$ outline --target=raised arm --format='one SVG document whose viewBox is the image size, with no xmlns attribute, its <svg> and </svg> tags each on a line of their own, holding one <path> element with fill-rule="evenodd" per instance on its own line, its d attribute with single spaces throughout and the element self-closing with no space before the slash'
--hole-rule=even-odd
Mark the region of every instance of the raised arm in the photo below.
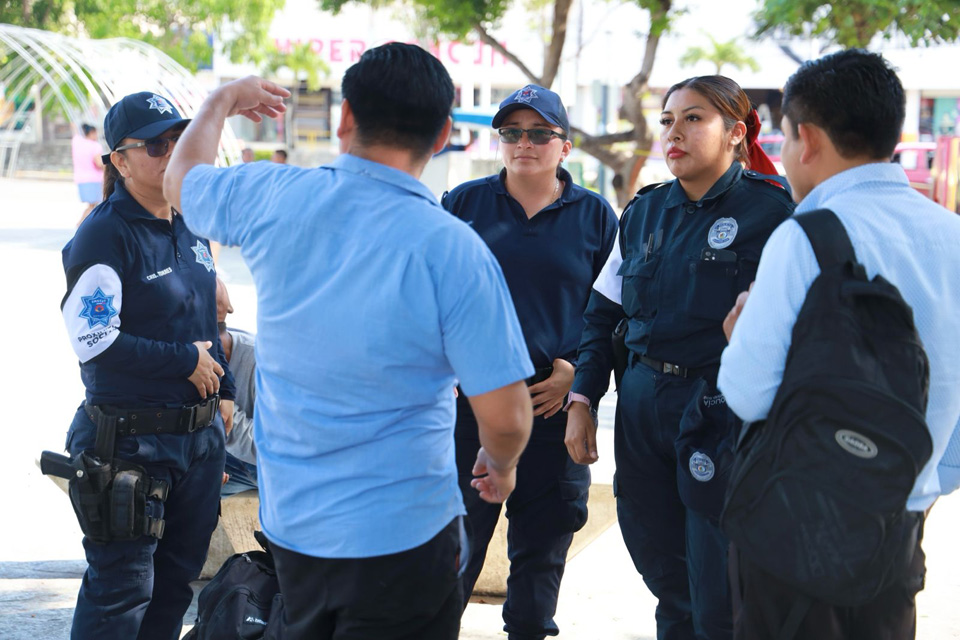
<svg viewBox="0 0 960 640">
<path fill-rule="evenodd" d="M 213 164 L 216 160 L 221 135 L 226 118 L 235 115 L 242 115 L 258 123 L 264 115 L 275 118 L 286 110 L 282 99 L 290 95 L 289 91 L 273 83 L 255 76 L 248 77 L 223 85 L 210 94 L 181 137 L 166 169 L 164 177 L 164 195 L 174 208 L 181 211 L 181 195 L 184 178 L 193 167 L 203 164 Z"/>
</svg>

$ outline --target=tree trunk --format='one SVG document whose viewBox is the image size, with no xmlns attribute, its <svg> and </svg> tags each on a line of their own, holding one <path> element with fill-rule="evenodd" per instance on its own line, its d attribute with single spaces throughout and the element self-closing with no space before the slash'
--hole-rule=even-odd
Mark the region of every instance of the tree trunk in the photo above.
<svg viewBox="0 0 960 640">
<path fill-rule="evenodd" d="M 549 88 L 553 83 L 558 72 L 561 56 L 567 33 L 567 23 L 572 0 L 555 0 L 551 40 L 546 52 L 542 80 L 542 86 Z"/>
<path fill-rule="evenodd" d="M 642 107 L 643 96 L 647 93 L 649 80 L 662 31 L 657 25 L 664 20 L 671 8 L 672 0 L 660 0 L 658 9 L 651 12 L 651 30 L 647 38 L 644 56 L 640 70 L 624 88 L 622 111 L 624 119 L 628 120 L 633 126 L 630 138 L 633 144 L 633 152 L 618 155 L 615 163 L 609 162 L 592 150 L 596 146 L 585 141 L 580 145 L 582 149 L 613 169 L 617 178 L 614 184 L 619 207 L 625 206 L 633 196 L 639 187 L 639 173 L 649 155 L 653 140 Z"/>
<path fill-rule="evenodd" d="M 649 155 L 653 140 L 642 109 L 642 99 L 647 90 L 660 38 L 667 24 L 667 18 L 672 6 L 672 0 L 655 0 L 655 6 L 649 9 L 651 25 L 640 70 L 625 87 L 622 110 L 624 118 L 632 124 L 632 130 L 606 135 L 594 136 L 575 128 L 571 131 L 575 136 L 577 146 L 613 170 L 615 176 L 614 185 L 619 206 L 623 207 L 633 196 L 638 187 L 639 173 Z M 546 52 L 543 73 L 539 77 L 514 54 L 508 50 L 491 35 L 481 23 L 477 22 L 474 27 L 481 41 L 489 45 L 515 65 L 533 82 L 548 88 L 552 85 L 558 71 L 561 55 L 567 32 L 567 22 L 572 0 L 554 0 L 554 13 L 552 38 Z M 614 150 L 611 145 L 629 142 L 632 150 Z"/>
</svg>

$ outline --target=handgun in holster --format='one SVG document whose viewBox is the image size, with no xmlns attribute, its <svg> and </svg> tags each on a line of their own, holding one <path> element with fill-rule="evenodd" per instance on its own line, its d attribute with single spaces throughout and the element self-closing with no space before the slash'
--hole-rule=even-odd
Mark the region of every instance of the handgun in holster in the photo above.
<svg viewBox="0 0 960 640">
<path fill-rule="evenodd" d="M 97 439 L 93 454 L 85 451 L 73 458 L 48 451 L 41 452 L 41 473 L 67 479 L 69 486 L 69 496 L 84 535 L 96 543 L 137 539 L 142 534 L 162 539 L 165 524 L 164 520 L 147 514 L 148 500 L 165 501 L 170 488 L 165 481 L 151 478 L 142 466 L 115 458 L 116 417 L 101 414 L 97 422 Z"/>
</svg>

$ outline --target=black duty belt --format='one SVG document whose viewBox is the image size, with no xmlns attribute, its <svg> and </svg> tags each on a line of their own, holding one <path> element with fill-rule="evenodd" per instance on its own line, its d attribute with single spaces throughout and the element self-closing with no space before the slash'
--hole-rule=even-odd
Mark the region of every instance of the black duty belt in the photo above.
<svg viewBox="0 0 960 640">
<path fill-rule="evenodd" d="M 697 378 L 708 374 L 714 372 L 718 369 L 718 365 L 689 368 L 670 363 L 657 360 L 648 357 L 644 355 L 639 355 L 638 358 L 641 363 L 661 373 L 673 375 L 685 378 Z"/>
<path fill-rule="evenodd" d="M 100 416 L 108 416 L 116 420 L 116 436 L 156 434 L 190 433 L 213 424 L 219 405 L 219 395 L 214 394 L 198 404 L 176 408 L 157 408 L 123 409 L 107 405 L 93 405 L 85 404 L 85 412 L 95 424 L 99 424 Z"/>
<path fill-rule="evenodd" d="M 527 386 L 531 386 L 547 379 L 552 375 L 553 370 L 552 366 L 536 369 L 534 375 L 526 379 Z"/>
</svg>

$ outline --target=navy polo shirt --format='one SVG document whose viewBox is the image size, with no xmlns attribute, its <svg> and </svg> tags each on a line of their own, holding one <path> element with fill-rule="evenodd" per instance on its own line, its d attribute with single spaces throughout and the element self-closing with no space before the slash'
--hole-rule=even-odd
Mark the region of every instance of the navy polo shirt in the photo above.
<svg viewBox="0 0 960 640">
<path fill-rule="evenodd" d="M 727 343 L 721 324 L 741 292 L 754 280 L 762 249 L 773 230 L 794 211 L 794 204 L 788 191 L 755 171 L 746 170 L 736 161 L 699 201 L 690 201 L 678 180 L 643 188 L 621 216 L 617 245 L 595 286 L 587 314 L 593 319 L 584 333 L 578 372 L 572 391 L 597 400 L 609 381 L 610 331 L 621 317 L 628 317 L 626 343 L 631 352 L 692 369 L 717 365 Z"/>
<path fill-rule="evenodd" d="M 522 207 L 507 191 L 504 183 L 506 172 L 462 184 L 443 196 L 442 203 L 447 210 L 470 225 L 480 235 L 499 262 L 512 297 L 531 358 L 536 368 L 550 367 L 554 359 L 560 358 L 575 362 L 584 322 L 583 314 L 593 283 L 609 255 L 616 236 L 617 217 L 603 197 L 574 184 L 568 171 L 561 169 L 559 178 L 566 183 L 559 199 L 529 219 Z"/>
<path fill-rule="evenodd" d="M 224 399 L 234 399 L 234 386 L 219 340 L 216 312 L 216 273 L 208 242 L 191 233 L 177 212 L 170 223 L 147 212 L 118 181 L 114 193 L 91 213 L 61 252 L 68 287 L 61 308 L 71 345 L 79 358 L 87 402 L 131 407 L 150 406 L 180 406 L 200 401 L 199 393 L 188 379 L 199 361 L 194 341 L 211 341 L 214 347 L 213 353 L 226 372 L 219 392 Z"/>
</svg>

